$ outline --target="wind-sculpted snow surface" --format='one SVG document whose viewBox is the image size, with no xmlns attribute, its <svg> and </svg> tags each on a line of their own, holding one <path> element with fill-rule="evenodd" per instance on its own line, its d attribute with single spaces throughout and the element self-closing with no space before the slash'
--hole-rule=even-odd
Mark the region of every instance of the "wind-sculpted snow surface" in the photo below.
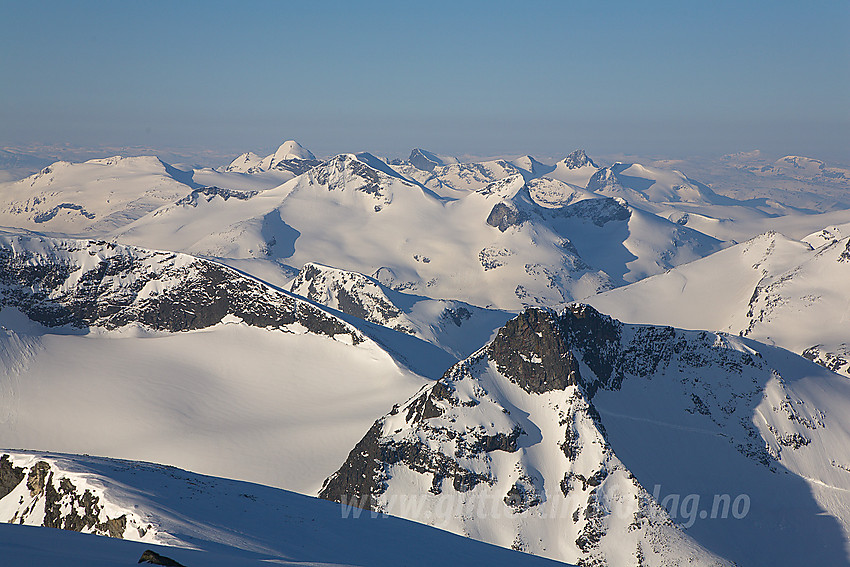
<svg viewBox="0 0 850 567">
<path fill-rule="evenodd" d="M 843 565 L 846 530 L 837 523 L 850 501 L 845 495 L 850 486 L 834 463 L 849 459 L 846 412 L 833 410 L 850 401 L 850 386 L 803 360 L 735 337 L 661 327 L 624 325 L 584 305 L 573 305 L 562 314 L 530 308 L 506 324 L 489 344 L 373 424 L 338 471 L 327 480 L 319 496 L 421 521 L 486 541 L 582 565 L 756 564 L 763 561 L 790 566 L 817 556 Z M 815 380 L 842 402 L 828 407 L 805 389 Z M 773 535 L 783 529 L 785 513 L 804 517 L 805 528 L 798 524 L 777 543 Z M 836 486 L 813 499 L 807 482 Z M 770 490 L 782 490 L 787 498 L 778 505 Z M 635 440 L 634 430 L 662 429 Z M 680 472 L 680 479 L 662 472 L 666 468 Z M 706 485 L 724 492 L 703 494 Z M 727 497 L 737 508 L 721 508 Z M 724 474 L 726 466 L 742 478 Z M 823 505 L 833 517 L 820 514 Z M 692 470 L 692 460 L 704 466 Z M 667 497 L 675 489 L 675 504 Z"/>
</svg>

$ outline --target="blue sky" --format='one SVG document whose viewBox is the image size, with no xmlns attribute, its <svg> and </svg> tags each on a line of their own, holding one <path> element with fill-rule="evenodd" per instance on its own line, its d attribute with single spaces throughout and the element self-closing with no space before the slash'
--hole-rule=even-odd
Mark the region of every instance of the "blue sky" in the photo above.
<svg viewBox="0 0 850 567">
<path fill-rule="evenodd" d="M 285 139 L 295 138 L 319 154 L 364 150 L 400 156 L 416 145 L 450 154 L 531 154 L 557 157 L 581 146 L 593 153 L 641 153 L 676 157 L 757 149 L 778 154 L 796 153 L 850 162 L 850 3 L 845 0 L 714 2 L 532 2 L 214 2 L 0 1 L 0 145 L 51 144 L 211 148 L 224 151 L 269 150 Z"/>
</svg>

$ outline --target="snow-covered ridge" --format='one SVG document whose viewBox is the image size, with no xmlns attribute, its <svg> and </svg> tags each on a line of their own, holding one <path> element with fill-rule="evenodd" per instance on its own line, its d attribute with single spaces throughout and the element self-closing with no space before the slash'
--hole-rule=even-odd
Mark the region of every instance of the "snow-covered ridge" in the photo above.
<svg viewBox="0 0 850 567">
<path fill-rule="evenodd" d="M 0 236 L 0 295 L 3 305 L 17 308 L 34 321 L 46 326 L 100 327 L 114 329 L 130 324 L 138 324 L 152 329 L 173 332 L 205 328 L 219 323 L 227 316 L 235 317 L 248 325 L 285 330 L 292 326 L 331 336 L 346 336 L 345 340 L 355 344 L 364 340 L 357 330 L 304 302 L 245 277 L 228 268 L 212 262 L 177 253 L 152 251 L 100 241 L 55 240 L 23 236 Z"/>
<path fill-rule="evenodd" d="M 274 153 L 262 158 L 252 152 L 247 152 L 240 155 L 224 168 L 225 172 L 254 174 L 276 170 L 283 171 L 288 171 L 298 175 L 319 163 L 314 154 L 294 140 L 289 140 L 280 145 Z"/>
<path fill-rule="evenodd" d="M 64 459 L 28 453 L 0 452 L 0 522 L 68 530 L 165 545 L 183 542 L 167 534 L 160 534 L 158 528 L 144 512 L 140 514 L 132 504 L 132 498 L 126 493 L 114 499 L 109 491 L 115 487 L 105 487 L 99 478 L 91 474 L 87 474 Z M 123 504 L 117 503 L 123 499 Z"/>
<path fill-rule="evenodd" d="M 57 162 L 22 180 L 0 184 L 0 224 L 34 230 L 58 232 L 75 235 L 87 232 L 101 234 L 139 218 L 159 207 L 182 197 L 199 186 L 193 182 L 191 173 L 181 171 L 153 156 L 127 157 L 115 156 L 109 158 L 95 159 L 80 163 Z"/>
<path fill-rule="evenodd" d="M 792 565 L 804 558 L 810 538 L 819 538 L 823 556 L 846 560 L 843 536 L 835 536 L 850 484 L 833 463 L 849 459 L 846 412 L 834 411 L 850 401 L 850 385 L 798 357 L 730 336 L 657 327 L 624 325 L 584 305 L 574 305 L 561 315 L 531 308 L 506 324 L 491 343 L 376 421 L 321 491 L 321 497 L 390 512 L 502 545 L 581 564 L 633 565 L 638 558 L 651 565 L 750 563 L 765 556 L 778 564 Z M 750 494 L 752 520 L 736 523 L 733 518 L 698 524 L 665 507 L 652 494 L 677 478 L 672 472 L 661 479 L 648 472 L 644 462 L 668 463 L 671 472 L 686 469 L 684 493 L 701 494 L 707 486 L 728 488 L 742 482 L 711 470 L 726 464 L 748 478 L 744 485 L 788 486 L 787 510 L 808 516 L 813 508 L 827 506 L 833 525 L 799 532 L 777 547 L 773 536 L 778 527 L 773 494 L 763 488 Z M 690 470 L 690 457 L 668 450 L 662 438 L 681 451 L 707 434 L 716 439 L 699 446 L 713 466 Z M 661 424 L 677 433 L 623 441 L 643 423 Z M 814 507 L 810 490 L 789 487 L 804 481 L 837 487 L 817 494 Z M 808 391 L 807 372 L 837 399 L 826 405 L 822 394 Z M 722 541 L 748 540 L 749 548 Z"/>
<path fill-rule="evenodd" d="M 387 350 L 350 323 L 301 298 L 269 286 L 219 264 L 183 254 L 142 249 L 100 241 L 60 240 L 32 236 L 4 235 L 0 238 L 0 389 L 0 417 L 5 445 L 73 452 L 94 452 L 122 458 L 141 458 L 312 493 L 356 439 L 356 430 L 367 425 L 395 398 L 412 392 L 425 380 L 403 366 L 402 355 Z M 445 353 L 419 340 L 409 339 L 428 352 Z M 415 359 L 416 353 L 405 352 L 406 359 Z"/>
<path fill-rule="evenodd" d="M 76 455 L 0 450 L 0 521 L 19 525 L 0 525 L 0 541 L 5 565 L 88 565 L 99 567 L 136 564 L 146 548 L 183 565 L 209 565 L 213 567 L 245 567 L 262 564 L 333 565 L 341 567 L 361 565 L 391 566 L 405 556 L 405 563 L 414 567 L 433 565 L 434 547 L 466 565 L 556 565 L 550 561 L 498 548 L 399 519 L 371 516 L 315 498 L 265 486 L 192 473 L 181 469 L 143 462 Z M 44 526 L 38 540 L 28 526 Z M 83 534 L 99 534 L 114 538 L 92 537 Z"/>
<path fill-rule="evenodd" d="M 803 241 L 794 240 L 775 232 L 769 232 L 705 258 L 590 299 L 589 303 L 629 321 L 654 324 L 667 323 L 686 328 L 720 330 L 777 345 L 807 357 L 835 371 L 845 373 L 849 371 L 847 320 L 850 295 L 844 282 L 850 280 L 850 236 L 842 236 L 840 229 L 834 228 L 810 236 Z"/>
<path fill-rule="evenodd" d="M 458 359 L 465 358 L 490 338 L 493 331 L 504 323 L 511 315 L 507 312 L 483 308 L 459 301 L 442 300 L 402 293 L 388 288 L 373 278 L 360 273 L 334 268 L 311 262 L 305 265 L 291 284 L 290 292 L 321 304 L 376 324 L 416 336 L 443 349 Z M 430 264 L 430 258 L 420 257 L 421 262 Z"/>
</svg>

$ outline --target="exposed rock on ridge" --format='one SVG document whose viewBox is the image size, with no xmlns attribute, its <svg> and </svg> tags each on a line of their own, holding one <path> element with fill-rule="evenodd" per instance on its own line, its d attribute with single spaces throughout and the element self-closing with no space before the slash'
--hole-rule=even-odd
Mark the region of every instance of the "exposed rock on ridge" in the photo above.
<svg viewBox="0 0 850 567">
<path fill-rule="evenodd" d="M 219 323 L 229 314 L 249 325 L 282 329 L 297 323 L 311 332 L 331 336 L 348 335 L 350 341 L 356 343 L 363 340 L 358 332 L 337 319 L 304 302 L 245 277 L 222 265 L 181 254 L 152 251 L 104 242 L 38 239 L 25 237 L 8 237 L 0 248 L 0 306 L 16 307 L 31 319 L 46 326 L 99 327 L 114 329 L 134 322 L 156 330 L 172 332 L 202 329 Z"/>
</svg>

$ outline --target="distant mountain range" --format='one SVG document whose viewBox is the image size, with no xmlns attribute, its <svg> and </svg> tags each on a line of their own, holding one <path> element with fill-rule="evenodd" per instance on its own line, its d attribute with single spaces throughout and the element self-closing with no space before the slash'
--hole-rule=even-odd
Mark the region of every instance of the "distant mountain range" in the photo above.
<svg viewBox="0 0 850 567">
<path fill-rule="evenodd" d="M 415 147 L 407 159 L 387 160 L 364 151 L 322 158 L 289 140 L 265 157 L 249 152 L 218 168 L 183 170 L 150 155 L 45 164 L 38 173 L 0 184 L 0 445 L 0 519 L 0 540 L 24 542 L 15 551 L 56 565 L 138 560 L 143 550 L 79 534 L 72 540 L 26 526 L 50 527 L 133 540 L 183 564 L 239 565 L 259 561 L 352 565 L 431 564 L 450 556 L 465 564 L 693 565 L 847 565 L 850 527 L 850 339 L 849 335 L 850 206 L 834 195 L 805 197 L 813 186 L 842 187 L 844 171 L 812 158 L 788 156 L 752 171 L 755 156 L 724 157 L 758 182 L 777 179 L 777 193 L 722 191 L 659 162 L 599 165 L 581 149 L 549 162 L 529 156 L 471 162 Z M 376 512 L 413 520 L 357 521 Z M 60 558 L 49 547 L 61 543 L 71 551 Z M 800 190 L 793 199 L 781 199 L 796 183 Z"/>
</svg>

